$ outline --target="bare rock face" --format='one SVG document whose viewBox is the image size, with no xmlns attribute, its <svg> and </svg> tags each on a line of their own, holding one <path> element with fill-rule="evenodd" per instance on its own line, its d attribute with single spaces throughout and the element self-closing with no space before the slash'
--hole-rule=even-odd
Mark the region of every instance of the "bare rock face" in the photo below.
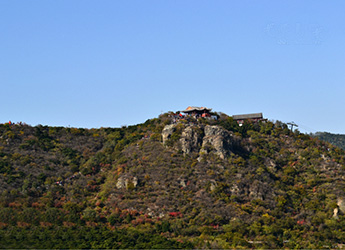
<svg viewBox="0 0 345 250">
<path fill-rule="evenodd" d="M 189 154 L 193 152 L 198 152 L 200 149 L 202 142 L 203 135 L 203 131 L 198 127 L 187 126 L 183 131 L 180 139 L 182 152 L 185 154 Z"/>
<path fill-rule="evenodd" d="M 213 150 L 214 150 L 217 155 L 222 159 L 225 159 L 231 152 L 233 148 L 233 142 L 234 140 L 232 136 L 228 131 L 223 128 L 219 126 L 213 126 L 207 125 L 204 130 L 205 134 L 202 145 L 201 153 L 208 153 Z"/>
<path fill-rule="evenodd" d="M 173 133 L 174 131 L 175 133 L 176 128 L 176 124 L 169 124 L 171 125 L 166 125 L 162 131 L 162 135 L 163 145 L 167 144 L 166 143 L 170 138 Z"/>
<path fill-rule="evenodd" d="M 236 145 L 238 141 L 233 134 L 220 126 L 214 125 L 213 126 L 209 125 L 204 126 L 202 125 L 198 125 L 188 126 L 188 125 L 183 128 L 180 139 L 179 139 L 177 144 L 175 144 L 173 148 L 181 150 L 185 154 L 189 154 L 195 152 L 199 152 L 200 155 L 204 155 L 212 152 L 219 156 L 222 159 L 224 159 L 230 155 Z M 171 137 L 172 137 L 173 133 L 177 131 L 177 124 L 172 124 L 164 127 L 162 133 L 163 143 L 165 146 Z M 199 156 L 199 161 L 202 158 Z"/>
</svg>

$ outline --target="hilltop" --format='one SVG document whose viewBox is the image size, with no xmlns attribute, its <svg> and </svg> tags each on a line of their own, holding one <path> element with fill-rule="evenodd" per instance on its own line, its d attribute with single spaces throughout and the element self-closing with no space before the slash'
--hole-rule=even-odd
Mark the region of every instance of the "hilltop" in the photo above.
<svg viewBox="0 0 345 250">
<path fill-rule="evenodd" d="M 345 208 L 344 177 L 345 156 L 343 150 L 323 141 L 297 131 L 291 132 L 285 123 L 263 120 L 243 120 L 240 124 L 231 117 L 221 113 L 213 113 L 208 117 L 182 116 L 169 112 L 139 125 L 117 128 L 84 129 L 13 124 L 0 124 L 0 184 L 2 192 L 0 199 L 0 226 L 1 248 L 208 248 L 307 248 L 342 247 L 345 240 L 343 229 Z"/>
</svg>

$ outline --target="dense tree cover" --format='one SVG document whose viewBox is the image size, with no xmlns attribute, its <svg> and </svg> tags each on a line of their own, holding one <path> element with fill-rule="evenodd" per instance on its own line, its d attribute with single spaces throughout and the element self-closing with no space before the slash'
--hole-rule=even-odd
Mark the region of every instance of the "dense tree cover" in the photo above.
<svg viewBox="0 0 345 250">
<path fill-rule="evenodd" d="M 247 122 L 241 127 L 230 117 L 218 113 L 219 120 L 198 119 L 180 120 L 177 128 L 167 145 L 162 145 L 161 132 L 164 126 L 172 122 L 171 114 L 167 113 L 138 125 L 118 128 L 85 129 L 39 126 L 33 127 L 23 124 L 0 124 L 0 185 L 2 192 L 0 196 L 0 248 L 7 248 L 241 248 L 338 248 L 345 242 L 344 225 L 345 199 L 344 188 L 345 160 L 344 151 L 318 139 L 298 132 L 291 132 L 286 125 L 280 122 Z M 198 151 L 184 156 L 178 146 L 182 131 L 189 124 L 200 126 L 209 124 L 221 126 L 240 138 L 240 142 L 229 157 L 222 159 L 212 153 L 199 155 Z"/>
<path fill-rule="evenodd" d="M 193 244 L 186 242 L 178 241 L 174 240 L 170 240 L 154 232 L 141 232 L 133 228 L 126 229 L 110 230 L 105 227 L 98 227 L 74 226 L 75 225 L 67 227 L 55 226 L 43 226 L 18 227 L 11 226 L 4 229 L 0 230 L 0 247 L 16 249 L 20 248 L 53 249 L 125 249 L 160 249 L 183 248 L 191 248 Z"/>
<path fill-rule="evenodd" d="M 345 150 L 345 135 L 341 134 L 334 134 L 326 132 L 318 132 L 314 134 L 311 135 L 314 137 L 316 137 L 320 139 L 321 140 L 326 141 L 332 144 Z"/>
</svg>

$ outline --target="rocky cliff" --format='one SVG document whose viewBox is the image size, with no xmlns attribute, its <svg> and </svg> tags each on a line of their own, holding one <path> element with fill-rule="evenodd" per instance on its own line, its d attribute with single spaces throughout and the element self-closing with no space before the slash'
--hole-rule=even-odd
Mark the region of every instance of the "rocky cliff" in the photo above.
<svg viewBox="0 0 345 250">
<path fill-rule="evenodd" d="M 239 143 L 240 139 L 230 132 L 226 130 L 222 127 L 218 125 L 193 125 L 173 124 L 169 124 L 171 125 L 166 125 L 162 131 L 163 144 L 173 146 L 177 149 L 181 150 L 185 154 L 189 154 L 195 152 L 199 153 L 199 159 L 201 159 L 201 156 L 206 154 L 213 153 L 217 155 L 222 159 L 224 159 L 228 156 L 235 150 L 239 147 Z M 175 136 L 175 141 L 174 138 L 174 134 Z M 178 139 L 177 141 L 176 136 Z"/>
</svg>

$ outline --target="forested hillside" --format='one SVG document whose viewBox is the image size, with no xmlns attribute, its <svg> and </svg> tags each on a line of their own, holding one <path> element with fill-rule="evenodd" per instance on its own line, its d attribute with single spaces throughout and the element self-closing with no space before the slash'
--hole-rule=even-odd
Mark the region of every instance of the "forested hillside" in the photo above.
<svg viewBox="0 0 345 250">
<path fill-rule="evenodd" d="M 168 113 L 139 125 L 117 128 L 84 129 L 13 124 L 0 124 L 0 184 L 2 192 L 0 198 L 0 248 L 318 248 L 342 248 L 344 243 L 345 209 L 345 158 L 344 151 L 326 142 L 298 132 L 291 132 L 285 123 L 265 121 L 255 123 L 247 122 L 241 127 L 230 117 L 217 113 L 218 120 L 188 117 L 176 120 L 174 114 Z"/>
<path fill-rule="evenodd" d="M 332 144 L 345 150 L 345 135 L 341 134 L 334 134 L 326 132 L 318 132 L 312 135 L 313 136 L 318 138 L 321 140 L 326 141 Z"/>
</svg>

